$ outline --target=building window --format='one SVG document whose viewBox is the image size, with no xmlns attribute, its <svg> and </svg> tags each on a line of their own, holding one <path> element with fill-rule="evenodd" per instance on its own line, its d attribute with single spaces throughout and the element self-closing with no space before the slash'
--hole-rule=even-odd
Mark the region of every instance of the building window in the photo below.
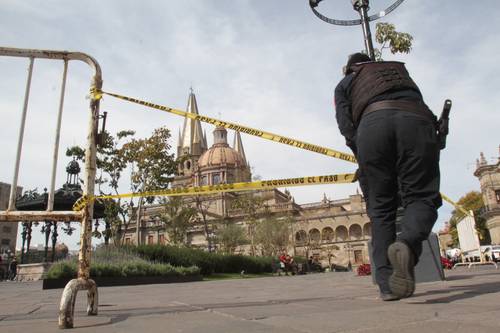
<svg viewBox="0 0 500 333">
<path fill-rule="evenodd" d="M 201 177 L 201 183 L 202 187 L 204 185 L 208 185 L 208 177 L 205 175 Z"/>
<path fill-rule="evenodd" d="M 10 244 L 10 239 L 2 239 L 1 241 L 1 245 L 5 245 L 9 246 Z"/>
<path fill-rule="evenodd" d="M 153 244 L 153 235 L 148 235 L 147 244 L 149 245 Z"/>
<path fill-rule="evenodd" d="M 356 264 L 363 264 L 363 259 L 362 250 L 354 250 L 354 260 Z"/>
<path fill-rule="evenodd" d="M 221 180 L 220 175 L 219 173 L 216 173 L 212 175 L 212 184 L 215 185 L 220 184 Z"/>
<path fill-rule="evenodd" d="M 162 245 L 165 243 L 165 239 L 163 234 L 159 235 L 159 244 L 163 244 Z"/>
<path fill-rule="evenodd" d="M 126 245 L 130 245 L 131 243 L 131 239 L 127 237 L 126 239 L 125 237 L 125 243 Z"/>
<path fill-rule="evenodd" d="M 12 229 L 12 227 L 8 226 L 4 226 L 2 229 L 3 232 L 6 233 L 11 233 Z"/>
</svg>

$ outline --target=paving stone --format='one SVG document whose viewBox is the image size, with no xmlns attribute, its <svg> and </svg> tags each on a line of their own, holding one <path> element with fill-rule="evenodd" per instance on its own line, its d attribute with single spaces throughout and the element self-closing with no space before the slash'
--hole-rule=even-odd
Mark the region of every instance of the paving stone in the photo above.
<svg viewBox="0 0 500 333">
<path fill-rule="evenodd" d="M 379 300 L 377 290 L 369 277 L 358 277 L 351 273 L 325 273 L 294 277 L 290 276 L 174 284 L 113 287 L 99 287 L 99 316 L 86 316 L 86 292 L 80 291 L 75 308 L 75 332 L 147 332 L 151 331 L 172 332 L 327 332 L 434 332 L 500 332 L 500 270 L 485 269 L 448 271 L 448 281 L 418 284 L 414 297 L 394 302 L 383 302 Z M 57 332 L 57 313 L 62 290 L 41 290 L 41 282 L 18 283 L 14 282 L 0 282 L 0 333 L 33 332 Z"/>
</svg>

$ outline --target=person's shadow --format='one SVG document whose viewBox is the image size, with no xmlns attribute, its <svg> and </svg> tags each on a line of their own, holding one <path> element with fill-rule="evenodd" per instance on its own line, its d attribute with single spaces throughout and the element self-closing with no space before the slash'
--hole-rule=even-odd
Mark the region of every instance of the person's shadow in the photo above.
<svg viewBox="0 0 500 333">
<path fill-rule="evenodd" d="M 462 286 L 449 287 L 451 289 L 441 290 L 432 290 L 421 293 L 415 294 L 414 297 L 429 296 L 435 295 L 444 294 L 443 297 L 435 298 L 422 301 L 417 300 L 409 303 L 414 304 L 429 304 L 450 303 L 459 300 L 471 298 L 491 293 L 496 293 L 500 292 L 500 282 L 488 282 L 490 283 L 485 283 Z M 459 294 L 455 292 L 460 291 Z"/>
</svg>

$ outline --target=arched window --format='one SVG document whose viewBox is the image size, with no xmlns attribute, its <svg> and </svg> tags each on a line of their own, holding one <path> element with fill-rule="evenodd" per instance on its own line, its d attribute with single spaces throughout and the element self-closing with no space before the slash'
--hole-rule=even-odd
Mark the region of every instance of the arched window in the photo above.
<svg viewBox="0 0 500 333">
<path fill-rule="evenodd" d="M 338 226 L 335 231 L 336 239 L 336 241 L 346 241 L 348 237 L 348 231 L 346 227 L 344 226 Z"/>
<path fill-rule="evenodd" d="M 296 231 L 295 238 L 296 241 L 299 245 L 306 242 L 307 240 L 307 233 L 303 230 L 301 230 L 297 232 Z"/>
<path fill-rule="evenodd" d="M 352 240 L 360 240 L 362 237 L 362 230 L 361 226 L 357 224 L 354 224 L 350 226 L 349 231 L 349 238 Z"/>
<path fill-rule="evenodd" d="M 309 231 L 309 238 L 310 242 L 314 242 L 316 243 L 320 241 L 321 235 L 319 230 L 315 228 L 314 228 Z"/>
<path fill-rule="evenodd" d="M 371 238 L 372 234 L 372 225 L 370 221 L 363 226 L 363 234 L 364 238 Z"/>
<path fill-rule="evenodd" d="M 321 234 L 321 240 L 324 242 L 330 242 L 334 240 L 334 232 L 332 228 L 330 227 L 324 227 Z"/>
</svg>

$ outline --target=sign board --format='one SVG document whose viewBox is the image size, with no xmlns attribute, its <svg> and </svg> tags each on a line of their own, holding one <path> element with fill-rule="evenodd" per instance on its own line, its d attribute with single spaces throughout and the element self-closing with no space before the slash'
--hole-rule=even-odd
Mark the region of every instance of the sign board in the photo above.
<svg viewBox="0 0 500 333">
<path fill-rule="evenodd" d="M 480 248 L 480 244 L 478 235 L 475 229 L 475 222 L 474 217 L 470 216 L 471 215 L 467 215 L 457 223 L 457 229 L 460 247 L 463 253 L 466 253 L 470 251 L 476 251 Z"/>
</svg>

